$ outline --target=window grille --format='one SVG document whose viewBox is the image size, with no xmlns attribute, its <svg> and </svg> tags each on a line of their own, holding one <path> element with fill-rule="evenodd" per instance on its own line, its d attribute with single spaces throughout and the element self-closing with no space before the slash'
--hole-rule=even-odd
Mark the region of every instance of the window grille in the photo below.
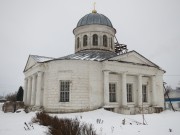
<svg viewBox="0 0 180 135">
<path fill-rule="evenodd" d="M 142 85 L 142 100 L 143 102 L 147 102 L 147 86 L 146 85 Z"/>
<path fill-rule="evenodd" d="M 109 101 L 112 102 L 116 102 L 116 84 L 114 83 L 110 83 L 109 86 Z"/>
<path fill-rule="evenodd" d="M 127 84 L 127 102 L 133 102 L 132 95 L 133 94 L 132 91 L 132 84 Z"/>
<path fill-rule="evenodd" d="M 70 81 L 60 81 L 60 102 L 69 102 L 69 98 L 70 86 Z"/>
</svg>

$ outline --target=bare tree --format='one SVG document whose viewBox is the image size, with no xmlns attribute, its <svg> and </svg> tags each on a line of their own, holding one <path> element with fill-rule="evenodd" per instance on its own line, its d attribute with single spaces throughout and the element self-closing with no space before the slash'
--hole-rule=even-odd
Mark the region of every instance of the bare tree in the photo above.
<svg viewBox="0 0 180 135">
<path fill-rule="evenodd" d="M 16 100 L 16 98 L 17 92 L 13 92 L 15 93 L 10 93 L 5 96 L 5 97 L 7 101 L 11 101 L 15 102 Z"/>
</svg>

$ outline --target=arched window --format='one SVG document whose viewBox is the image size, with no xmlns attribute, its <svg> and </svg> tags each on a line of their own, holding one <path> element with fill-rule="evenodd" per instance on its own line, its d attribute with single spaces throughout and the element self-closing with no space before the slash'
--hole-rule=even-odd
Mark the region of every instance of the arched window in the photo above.
<svg viewBox="0 0 180 135">
<path fill-rule="evenodd" d="M 80 46 L 79 36 L 77 39 L 77 50 Z"/>
<path fill-rule="evenodd" d="M 96 46 L 98 45 L 98 36 L 99 35 L 95 34 L 93 36 L 93 45 Z"/>
<path fill-rule="evenodd" d="M 111 43 L 110 41 L 111 45 L 111 49 L 113 49 L 113 41 L 111 37 Z"/>
<path fill-rule="evenodd" d="M 84 35 L 83 38 L 83 46 L 87 46 L 87 42 L 88 38 L 87 35 Z"/>
<path fill-rule="evenodd" d="M 103 35 L 103 46 L 106 47 L 107 47 L 107 36 L 105 35 Z"/>
</svg>

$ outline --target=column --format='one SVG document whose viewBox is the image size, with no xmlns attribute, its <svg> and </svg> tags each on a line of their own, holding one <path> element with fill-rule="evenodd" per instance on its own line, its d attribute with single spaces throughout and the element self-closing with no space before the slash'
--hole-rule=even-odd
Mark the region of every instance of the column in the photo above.
<svg viewBox="0 0 180 135">
<path fill-rule="evenodd" d="M 31 77 L 28 77 L 28 83 L 27 96 L 27 105 L 30 105 L 31 101 L 31 93 L 32 85 L 32 81 Z"/>
<path fill-rule="evenodd" d="M 127 106 L 127 93 L 126 84 L 127 86 L 126 79 L 126 73 L 122 73 L 122 106 Z"/>
<path fill-rule="evenodd" d="M 155 86 L 156 82 L 155 84 L 156 80 L 155 82 L 156 77 L 155 76 L 151 76 L 151 81 L 152 95 L 151 103 L 154 107 L 156 104 L 156 84 Z"/>
<path fill-rule="evenodd" d="M 83 46 L 83 36 L 81 34 L 79 37 L 79 49 L 81 50 Z"/>
<path fill-rule="evenodd" d="M 101 44 L 100 45 L 101 41 L 100 42 L 101 38 L 101 37 L 100 33 L 97 33 L 98 37 L 98 48 Z"/>
<path fill-rule="evenodd" d="M 35 94 L 36 88 L 36 75 L 34 74 L 32 78 L 32 86 L 31 99 L 31 105 L 35 105 L 35 96 L 36 92 Z"/>
<path fill-rule="evenodd" d="M 40 105 L 41 100 L 40 102 L 41 98 L 41 94 L 42 82 L 42 78 L 43 72 L 38 72 L 37 79 L 37 87 L 36 96 L 36 100 L 35 104 L 36 106 L 40 106 L 41 104 Z"/>
<path fill-rule="evenodd" d="M 24 104 L 27 104 L 27 83 L 28 83 L 27 79 L 24 79 L 24 87 L 23 100 Z"/>
<path fill-rule="evenodd" d="M 138 75 L 138 106 L 142 106 L 142 75 Z"/>
<path fill-rule="evenodd" d="M 111 37 L 108 36 L 108 49 L 111 49 Z"/>
<path fill-rule="evenodd" d="M 101 32 L 99 35 L 99 42 L 100 40 L 99 45 L 101 47 L 103 47 L 103 36 Z"/>
<path fill-rule="evenodd" d="M 88 47 L 91 48 L 92 46 L 92 34 L 90 33 L 88 37 L 88 44 L 89 42 Z"/>
<path fill-rule="evenodd" d="M 108 105 L 109 101 L 109 71 L 104 71 L 104 105 Z"/>
</svg>

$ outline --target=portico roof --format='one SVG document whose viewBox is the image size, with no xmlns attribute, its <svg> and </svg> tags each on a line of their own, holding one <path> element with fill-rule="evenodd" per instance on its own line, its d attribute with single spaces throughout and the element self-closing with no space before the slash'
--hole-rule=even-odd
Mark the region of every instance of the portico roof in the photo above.
<svg viewBox="0 0 180 135">
<path fill-rule="evenodd" d="M 133 51 L 128 52 L 124 54 L 117 55 L 116 53 L 110 51 L 100 50 L 84 50 L 79 52 L 65 56 L 57 58 L 48 57 L 35 55 L 30 55 L 27 62 L 24 72 L 28 69 L 35 65 L 37 63 L 44 63 L 57 60 L 77 60 L 94 61 L 100 62 L 107 61 L 114 61 L 122 63 L 132 64 L 135 65 L 148 66 L 155 67 L 166 72 L 157 65 L 152 62 L 140 54 L 133 50 Z M 33 62 L 29 62 L 29 64 L 28 65 L 28 61 L 31 61 Z M 31 59 L 33 60 L 30 60 Z"/>
</svg>

